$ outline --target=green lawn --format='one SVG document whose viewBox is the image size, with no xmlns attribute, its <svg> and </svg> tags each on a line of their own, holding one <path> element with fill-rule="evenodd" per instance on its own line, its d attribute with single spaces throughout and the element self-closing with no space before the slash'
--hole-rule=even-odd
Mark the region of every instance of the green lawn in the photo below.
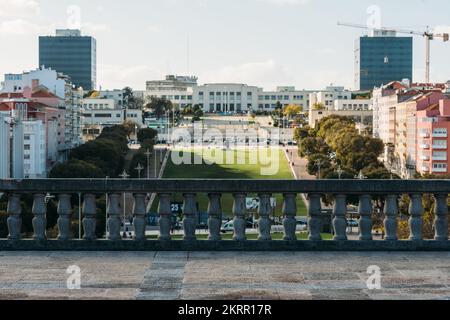
<svg viewBox="0 0 450 320">
<path fill-rule="evenodd" d="M 183 179 L 191 179 L 193 178 L 204 179 L 283 179 L 290 180 L 294 178 L 283 151 L 277 148 L 272 151 L 274 156 L 272 167 L 277 168 L 276 174 L 270 175 L 263 175 L 260 169 L 270 169 L 269 165 L 265 166 L 256 164 L 251 164 L 250 159 L 252 159 L 258 154 L 257 151 L 239 150 L 231 151 L 234 158 L 234 164 L 219 164 L 209 165 L 205 163 L 201 165 L 189 164 L 175 165 L 170 158 L 164 173 L 164 178 Z M 202 149 L 195 149 L 194 152 L 190 151 L 185 151 L 182 155 L 187 156 L 193 161 L 194 156 L 201 157 L 207 161 L 219 158 L 225 160 L 226 158 L 225 152 L 221 150 L 216 150 L 217 154 L 213 154 L 202 157 Z M 229 194 L 224 194 L 222 200 L 223 211 L 225 217 L 232 217 L 233 196 Z M 206 194 L 199 194 L 197 198 L 198 200 L 200 211 L 206 212 L 208 205 L 208 199 Z M 275 212 L 275 216 L 281 216 L 283 197 L 280 193 L 273 196 L 277 199 L 277 205 Z M 297 200 L 298 210 L 298 216 L 306 216 L 306 207 L 300 195 Z M 182 201 L 182 194 L 175 194 L 172 201 Z M 157 212 L 157 200 L 152 206 L 152 212 Z M 267 157 L 271 159 L 272 154 L 268 148 Z M 250 198 L 257 195 L 249 195 Z M 221 161 L 221 163 L 226 163 L 226 161 Z"/>
<path fill-rule="evenodd" d="M 272 240 L 278 241 L 283 240 L 285 234 L 281 233 L 272 233 Z M 308 233 L 306 232 L 300 232 L 302 233 L 297 233 L 297 239 L 300 240 L 308 240 Z M 232 233 L 228 233 L 226 234 L 222 234 L 222 240 L 230 241 L 233 240 L 233 235 Z M 251 241 L 259 239 L 257 234 L 248 234 L 247 236 L 247 240 L 251 240 Z M 322 240 L 332 240 L 333 238 L 334 237 L 330 234 L 322 234 Z M 203 240 L 203 241 L 208 239 L 208 235 L 206 234 L 199 234 L 201 235 L 197 235 L 197 240 Z M 172 240 L 178 241 L 183 240 L 183 236 L 181 235 L 174 235 L 173 237 L 172 235 Z M 156 236 L 151 236 L 147 237 L 149 241 L 150 240 L 157 240 L 158 236 L 154 235 Z"/>
</svg>

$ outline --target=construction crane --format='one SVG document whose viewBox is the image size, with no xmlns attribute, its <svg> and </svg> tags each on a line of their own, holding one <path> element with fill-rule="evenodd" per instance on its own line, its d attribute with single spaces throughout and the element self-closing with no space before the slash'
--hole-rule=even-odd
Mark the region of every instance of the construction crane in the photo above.
<svg viewBox="0 0 450 320">
<path fill-rule="evenodd" d="M 449 41 L 449 34 L 445 33 L 439 34 L 429 31 L 428 27 L 426 31 L 421 32 L 412 30 L 406 30 L 390 28 L 380 27 L 382 28 L 371 28 L 367 26 L 358 24 L 344 23 L 338 22 L 338 25 L 341 26 L 357 28 L 369 30 L 376 30 L 384 32 L 393 32 L 403 34 L 408 34 L 416 36 L 423 36 L 426 41 L 426 68 L 425 75 L 426 83 L 430 83 L 430 66 L 431 62 L 430 47 L 430 41 L 436 38 L 442 38 L 444 43 Z"/>
</svg>

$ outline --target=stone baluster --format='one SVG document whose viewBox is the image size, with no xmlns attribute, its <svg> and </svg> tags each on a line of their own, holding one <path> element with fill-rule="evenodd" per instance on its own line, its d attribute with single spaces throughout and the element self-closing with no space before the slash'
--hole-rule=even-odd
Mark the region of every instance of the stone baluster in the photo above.
<svg viewBox="0 0 450 320">
<path fill-rule="evenodd" d="M 321 218 L 321 194 L 308 194 L 309 201 L 308 216 L 309 240 L 314 241 L 318 241 L 322 240 L 321 235 L 321 229 L 322 225 Z"/>
<path fill-rule="evenodd" d="M 194 193 L 188 193 L 184 195 L 184 209 L 183 213 L 184 217 L 183 221 L 184 235 L 184 241 L 196 241 L 196 229 L 197 223 L 196 219 L 197 215 L 197 211 L 196 194 Z"/>
<path fill-rule="evenodd" d="M 384 210 L 385 218 L 384 222 L 385 232 L 385 241 L 394 241 L 398 240 L 398 233 L 397 235 L 398 223 L 397 218 L 399 210 L 398 209 L 398 195 L 387 195 L 385 199 L 385 205 Z"/>
<path fill-rule="evenodd" d="M 260 200 L 260 204 L 258 212 L 259 216 L 258 225 L 259 236 L 258 240 L 263 241 L 268 241 L 272 240 L 271 235 L 271 226 L 270 215 L 272 211 L 271 202 L 270 203 L 271 198 L 271 194 L 260 194 L 259 196 Z"/>
<path fill-rule="evenodd" d="M 9 233 L 8 238 L 10 240 L 21 240 L 21 234 L 22 220 L 21 215 L 22 211 L 21 207 L 20 194 L 11 194 L 8 201 L 7 210 L 8 215 L 7 224 Z"/>
<path fill-rule="evenodd" d="M 160 230 L 159 241 L 171 241 L 171 233 L 170 235 L 172 223 L 171 218 L 172 214 L 171 207 L 171 200 L 172 194 L 159 194 L 159 207 L 158 211 L 160 216 L 159 221 Z"/>
<path fill-rule="evenodd" d="M 120 206 L 121 194 L 111 194 L 108 196 L 107 213 L 108 218 L 107 222 L 109 234 L 108 235 L 108 240 L 117 241 L 121 240 L 121 210 Z"/>
<path fill-rule="evenodd" d="M 58 239 L 62 241 L 67 241 L 71 239 L 71 218 L 72 214 L 71 201 L 71 196 L 67 194 L 60 194 L 58 198 L 59 198 L 58 206 L 57 211 L 59 217 L 57 223 L 59 232 Z"/>
<path fill-rule="evenodd" d="M 448 232 L 449 216 L 447 198 L 447 194 L 437 194 L 434 196 L 435 200 L 435 241 L 448 241 Z"/>
<path fill-rule="evenodd" d="M 360 216 L 359 222 L 360 234 L 359 239 L 362 241 L 369 241 L 373 240 L 372 231 L 373 222 L 372 221 L 372 197 L 369 195 L 361 195 L 359 199 L 359 205 L 358 212 Z"/>
<path fill-rule="evenodd" d="M 96 239 L 96 196 L 93 194 L 85 194 L 84 197 L 83 207 L 82 209 L 84 218 L 83 219 L 83 224 L 84 234 L 83 239 L 89 241 L 97 240 Z"/>
<path fill-rule="evenodd" d="M 46 213 L 47 211 L 45 198 L 47 194 L 34 194 L 34 199 L 32 208 L 32 212 L 34 216 L 32 220 L 33 230 L 34 230 L 34 234 L 33 238 L 37 241 L 41 241 L 46 240 L 46 230 L 47 224 Z"/>
<path fill-rule="evenodd" d="M 419 241 L 423 239 L 422 234 L 422 229 L 423 223 L 422 216 L 424 212 L 422 201 L 422 194 L 411 194 L 410 199 L 409 212 L 411 217 L 409 221 L 410 231 L 410 240 L 415 241 Z"/>
<path fill-rule="evenodd" d="M 213 241 L 221 241 L 221 233 L 222 215 L 221 194 L 214 194 L 208 194 L 209 199 L 208 214 L 209 218 L 208 221 L 209 235 L 208 240 Z"/>
<path fill-rule="evenodd" d="M 333 225 L 335 233 L 334 240 L 337 241 L 347 241 L 347 222 L 346 218 L 347 208 L 346 195 L 335 195 L 335 201 L 333 213 L 334 217 L 333 221 Z"/>
<path fill-rule="evenodd" d="M 284 241 L 297 241 L 296 233 L 297 223 L 296 217 L 297 213 L 297 204 L 296 200 L 297 194 L 284 194 L 284 198 L 283 207 L 282 211 L 284 218 L 283 222 L 285 235 L 284 236 Z"/>
<path fill-rule="evenodd" d="M 135 233 L 135 241 L 145 241 L 146 239 L 145 230 L 146 232 L 146 207 L 145 202 L 147 194 L 135 194 L 134 197 L 133 216 L 134 216 L 133 220 L 133 224 Z"/>
<path fill-rule="evenodd" d="M 236 241 L 243 241 L 247 240 L 246 235 L 246 222 L 245 218 L 246 214 L 246 194 L 234 194 L 233 214 L 234 216 L 234 235 L 233 239 Z"/>
</svg>

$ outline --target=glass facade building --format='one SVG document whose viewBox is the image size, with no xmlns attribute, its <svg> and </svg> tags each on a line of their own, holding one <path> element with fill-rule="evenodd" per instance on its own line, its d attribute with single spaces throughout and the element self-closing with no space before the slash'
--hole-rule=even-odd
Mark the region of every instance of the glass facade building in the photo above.
<svg viewBox="0 0 450 320">
<path fill-rule="evenodd" d="M 356 89 L 361 90 L 371 90 L 376 87 L 386 84 L 392 81 L 401 81 L 408 78 L 412 83 L 413 69 L 413 41 L 412 37 L 398 37 L 394 36 L 368 36 L 357 39 L 355 49 L 355 62 L 356 66 L 355 83 Z"/>
<path fill-rule="evenodd" d="M 96 40 L 92 37 L 86 36 L 82 36 L 78 30 L 58 30 L 55 36 L 43 36 L 39 37 L 39 65 L 47 67 L 69 76 L 76 87 L 81 87 L 85 90 L 92 90 L 96 88 Z"/>
</svg>

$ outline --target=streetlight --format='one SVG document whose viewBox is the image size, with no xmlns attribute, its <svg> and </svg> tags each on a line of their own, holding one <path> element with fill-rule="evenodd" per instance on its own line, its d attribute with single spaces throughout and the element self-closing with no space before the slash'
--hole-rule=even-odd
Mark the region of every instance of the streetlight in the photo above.
<svg viewBox="0 0 450 320">
<path fill-rule="evenodd" d="M 123 196 L 123 232 L 123 238 L 127 238 L 126 231 L 126 194 L 124 191 Z M 124 170 L 121 176 L 120 174 L 120 178 L 121 177 L 125 180 L 129 178 L 129 176 L 125 170 Z"/>
</svg>

